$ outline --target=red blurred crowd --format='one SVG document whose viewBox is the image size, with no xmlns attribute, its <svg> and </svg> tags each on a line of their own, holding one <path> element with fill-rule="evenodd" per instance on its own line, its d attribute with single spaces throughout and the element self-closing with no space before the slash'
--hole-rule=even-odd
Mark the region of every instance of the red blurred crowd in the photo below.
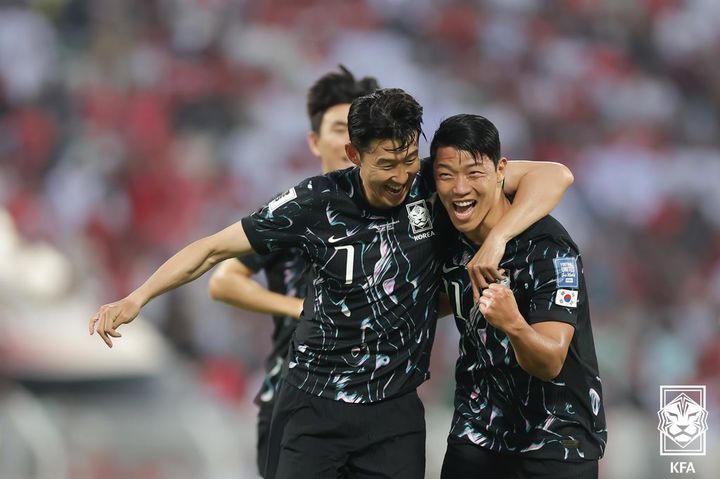
<svg viewBox="0 0 720 479">
<path fill-rule="evenodd" d="M 496 0 L 487 2 L 414 0 L 334 2 L 286 0 L 236 1 L 224 0 L 40 1 L 4 3 L 0 10 L 0 204 L 9 211 L 26 240 L 48 240 L 76 260 L 77 275 L 98 278 L 105 301 L 122 296 L 179 246 L 236 220 L 300 178 L 320 170 L 303 141 L 308 124 L 303 108 L 305 89 L 319 75 L 343 61 L 360 75 L 375 74 L 383 85 L 407 88 L 426 105 L 426 134 L 430 135 L 441 116 L 464 111 L 484 114 L 498 125 L 508 157 L 561 161 L 573 170 L 577 181 L 558 213 L 578 242 L 585 258 L 598 352 L 609 402 L 630 402 L 654 408 L 658 384 L 705 383 L 714 403 L 720 405 L 720 194 L 720 28 L 720 3 L 714 1 L 646 0 L 633 2 Z"/>
</svg>

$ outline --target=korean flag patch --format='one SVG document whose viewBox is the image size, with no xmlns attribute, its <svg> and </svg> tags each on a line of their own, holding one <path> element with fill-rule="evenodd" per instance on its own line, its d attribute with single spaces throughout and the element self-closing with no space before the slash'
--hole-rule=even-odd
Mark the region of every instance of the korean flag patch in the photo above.
<svg viewBox="0 0 720 479">
<path fill-rule="evenodd" d="M 555 303 L 560 306 L 572 308 L 576 308 L 578 301 L 578 291 L 574 290 L 558 289 L 556 293 Z"/>
<path fill-rule="evenodd" d="M 579 288 L 579 277 L 576 257 L 567 257 L 565 258 L 557 258 L 553 259 L 555 268 L 557 285 L 560 288 Z"/>
</svg>

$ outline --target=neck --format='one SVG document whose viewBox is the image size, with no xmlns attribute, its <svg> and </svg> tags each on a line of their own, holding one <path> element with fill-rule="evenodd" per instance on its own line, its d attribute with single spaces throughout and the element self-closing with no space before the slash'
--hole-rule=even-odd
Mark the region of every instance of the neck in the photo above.
<svg viewBox="0 0 720 479">
<path fill-rule="evenodd" d="M 364 181 L 360 170 L 358 176 L 363 195 L 368 204 L 373 208 L 380 209 L 386 209 L 387 207 L 382 204 L 378 204 L 371 193 L 366 186 L 366 182 Z"/>
<path fill-rule="evenodd" d="M 512 206 L 506 196 L 500 192 L 499 196 L 490 209 L 481 223 L 473 230 L 465 233 L 465 236 L 476 244 L 482 244 L 487 238 L 490 232 L 497 224 L 509 209 Z"/>
</svg>

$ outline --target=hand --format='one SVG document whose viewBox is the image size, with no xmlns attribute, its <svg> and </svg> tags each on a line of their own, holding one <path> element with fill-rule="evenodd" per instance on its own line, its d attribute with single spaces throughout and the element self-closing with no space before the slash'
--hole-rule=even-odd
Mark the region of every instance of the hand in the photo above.
<svg viewBox="0 0 720 479">
<path fill-rule="evenodd" d="M 119 301 L 101 306 L 97 313 L 90 319 L 89 326 L 89 332 L 92 336 L 97 326 L 97 332 L 109 348 L 112 348 L 113 344 L 110 337 L 119 338 L 123 336 L 117 332 L 117 328 L 122 325 L 130 322 L 136 318 L 140 312 L 141 304 L 133 300 L 129 296 Z"/>
<path fill-rule="evenodd" d="M 484 290 L 479 301 L 479 309 L 489 324 L 502 331 L 506 332 L 520 321 L 524 321 L 520 313 L 512 290 L 505 286 L 493 282 L 488 288 Z"/>
<path fill-rule="evenodd" d="M 503 271 L 497 268 L 505 252 L 506 244 L 505 240 L 492 234 L 489 234 L 477 252 L 466 267 L 472 284 L 474 301 L 477 303 L 480 298 L 480 291 L 488 287 L 488 285 L 502 279 L 502 275 Z"/>
</svg>

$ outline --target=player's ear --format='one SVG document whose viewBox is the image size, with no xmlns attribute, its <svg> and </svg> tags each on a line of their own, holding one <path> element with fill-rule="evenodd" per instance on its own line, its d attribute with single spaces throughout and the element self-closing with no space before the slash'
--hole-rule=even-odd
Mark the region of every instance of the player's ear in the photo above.
<svg viewBox="0 0 720 479">
<path fill-rule="evenodd" d="M 357 148 L 351 143 L 347 143 L 345 146 L 345 150 L 347 158 L 354 164 L 359 167 L 361 163 L 360 154 Z"/>
<path fill-rule="evenodd" d="M 507 165 L 507 159 L 503 156 L 498 162 L 496 169 L 497 178 L 497 182 L 502 186 L 504 182 L 505 176 L 505 172 Z"/>
<path fill-rule="evenodd" d="M 320 151 L 318 145 L 319 139 L 319 135 L 315 132 L 311 130 L 307 137 L 308 146 L 313 155 L 320 158 Z"/>
</svg>

